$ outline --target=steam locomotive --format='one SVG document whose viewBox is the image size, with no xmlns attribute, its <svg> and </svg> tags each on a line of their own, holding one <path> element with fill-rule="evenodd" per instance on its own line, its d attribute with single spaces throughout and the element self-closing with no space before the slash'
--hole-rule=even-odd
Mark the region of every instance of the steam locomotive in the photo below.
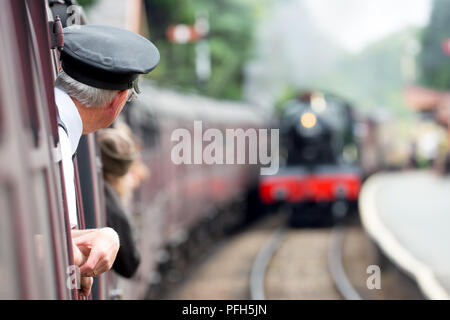
<svg viewBox="0 0 450 320">
<path fill-rule="evenodd" d="M 306 225 L 328 223 L 332 223 L 349 213 L 355 206 L 357 200 L 362 178 L 358 157 L 358 140 L 355 134 L 356 118 L 352 113 L 352 109 L 347 102 L 334 95 L 311 91 L 301 94 L 298 98 L 288 101 L 283 107 L 284 112 L 280 119 L 279 124 L 284 165 L 276 176 L 262 177 L 259 187 L 261 201 L 268 205 L 282 204 L 287 206 L 291 213 L 289 221 L 293 225 Z"/>
<path fill-rule="evenodd" d="M 51 5 L 72 4 L 72 0 L 59 1 L 37 0 L 6 0 L 1 2 L 0 24 L 0 147 L 0 255 L 1 299 L 78 299 L 76 287 L 67 286 L 73 263 L 72 243 L 65 191 L 61 181 L 64 172 L 58 159 L 60 152 L 56 107 L 54 99 L 54 81 L 59 69 L 59 50 L 63 45 L 62 22 L 52 16 Z M 229 128 L 259 128 L 267 126 L 267 118 L 253 107 L 239 103 L 224 102 L 193 95 L 180 94 L 144 83 L 142 97 L 121 117 L 143 141 L 142 158 L 150 168 L 151 177 L 140 189 L 135 200 L 133 222 L 137 227 L 138 247 L 142 255 L 142 261 L 135 277 L 130 280 L 119 279 L 110 271 L 95 278 L 91 299 L 130 298 L 149 298 L 168 268 L 172 275 L 183 267 L 185 262 L 213 237 L 239 224 L 245 215 L 245 199 L 251 186 L 256 185 L 258 168 L 251 165 L 175 165 L 170 158 L 171 143 L 170 134 L 176 128 L 192 128 L 193 120 L 202 120 L 204 127 L 213 127 L 222 131 Z M 79 228 L 100 228 L 106 225 L 101 159 L 94 134 L 89 134 L 81 139 L 74 163 L 76 181 Z"/>
</svg>

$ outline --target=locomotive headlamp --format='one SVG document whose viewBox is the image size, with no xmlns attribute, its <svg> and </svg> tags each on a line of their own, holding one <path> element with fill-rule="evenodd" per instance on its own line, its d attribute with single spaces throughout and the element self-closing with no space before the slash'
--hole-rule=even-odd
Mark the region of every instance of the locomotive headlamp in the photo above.
<svg viewBox="0 0 450 320">
<path fill-rule="evenodd" d="M 317 120 L 316 116 L 312 113 L 311 112 L 307 112 L 302 114 L 300 121 L 303 127 L 308 128 L 312 128 L 316 125 L 317 121 Z"/>
</svg>

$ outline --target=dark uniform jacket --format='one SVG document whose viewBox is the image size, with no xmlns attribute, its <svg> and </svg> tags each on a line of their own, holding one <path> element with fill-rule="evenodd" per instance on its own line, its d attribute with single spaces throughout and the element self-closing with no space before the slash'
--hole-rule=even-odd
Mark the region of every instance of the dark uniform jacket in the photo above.
<svg viewBox="0 0 450 320">
<path fill-rule="evenodd" d="M 105 181 L 105 195 L 107 219 L 107 225 L 117 232 L 120 240 L 120 248 L 112 268 L 119 274 L 124 277 L 129 278 L 133 276 L 139 266 L 140 260 L 140 254 L 137 250 L 133 236 L 131 226 L 126 215 L 125 210 L 117 193 L 109 183 Z"/>
</svg>

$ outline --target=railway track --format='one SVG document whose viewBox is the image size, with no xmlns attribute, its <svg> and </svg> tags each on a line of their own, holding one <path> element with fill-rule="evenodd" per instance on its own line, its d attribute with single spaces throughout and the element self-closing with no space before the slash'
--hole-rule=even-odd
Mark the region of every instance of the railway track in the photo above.
<svg viewBox="0 0 450 320">
<path fill-rule="evenodd" d="M 287 235 L 289 231 L 284 224 L 274 231 L 272 235 L 260 250 L 253 263 L 250 278 L 250 297 L 254 300 L 262 300 L 277 297 L 268 293 L 267 282 L 267 278 L 270 266 L 276 264 L 273 260 L 275 259 L 280 249 L 289 239 Z M 332 230 L 323 232 L 325 237 L 329 237 L 328 246 L 327 264 L 329 273 L 335 289 L 339 292 L 340 296 L 347 300 L 360 300 L 362 299 L 356 288 L 354 288 L 351 282 L 348 278 L 343 265 L 343 250 L 345 231 L 345 227 L 340 225 L 332 228 Z M 328 297 L 332 297 L 332 293 L 328 293 Z M 286 295 L 281 298 L 290 298 Z"/>
<path fill-rule="evenodd" d="M 343 264 L 343 253 L 345 230 L 345 226 L 339 225 L 334 227 L 332 231 L 328 254 L 328 260 L 329 270 L 334 282 L 337 289 L 343 297 L 347 300 L 362 300 L 362 298 L 355 287 L 352 284 L 348 277 Z"/>
<path fill-rule="evenodd" d="M 250 278 L 250 295 L 252 300 L 266 300 L 265 289 L 265 279 L 266 271 L 270 262 L 274 255 L 277 251 L 282 243 L 286 232 L 286 226 L 281 226 L 275 231 L 271 237 L 264 246 L 263 246 L 253 262 Z"/>
<path fill-rule="evenodd" d="M 285 215 L 279 214 L 267 217 L 253 226 L 225 240 L 210 250 L 202 261 L 195 263 L 183 277 L 182 281 L 171 289 L 162 299 L 204 299 L 213 300 L 218 299 L 229 300 L 252 299 L 256 300 L 271 299 L 297 299 L 301 300 L 316 299 L 381 299 L 390 298 L 380 293 L 366 292 L 365 288 L 367 276 L 366 271 L 367 265 L 372 263 L 372 260 L 362 256 L 370 254 L 364 232 L 357 226 L 337 226 L 333 228 L 288 228 Z"/>
</svg>

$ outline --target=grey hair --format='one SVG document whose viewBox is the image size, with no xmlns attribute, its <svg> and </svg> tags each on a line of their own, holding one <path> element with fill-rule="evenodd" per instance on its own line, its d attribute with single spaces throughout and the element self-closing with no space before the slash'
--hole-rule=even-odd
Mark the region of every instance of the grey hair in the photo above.
<svg viewBox="0 0 450 320">
<path fill-rule="evenodd" d="M 86 85 L 74 79 L 68 75 L 62 70 L 57 77 L 55 82 L 55 86 L 63 91 L 84 105 L 88 107 L 97 107 L 104 106 L 112 102 L 113 99 L 120 90 L 112 90 L 100 89 Z"/>
</svg>

